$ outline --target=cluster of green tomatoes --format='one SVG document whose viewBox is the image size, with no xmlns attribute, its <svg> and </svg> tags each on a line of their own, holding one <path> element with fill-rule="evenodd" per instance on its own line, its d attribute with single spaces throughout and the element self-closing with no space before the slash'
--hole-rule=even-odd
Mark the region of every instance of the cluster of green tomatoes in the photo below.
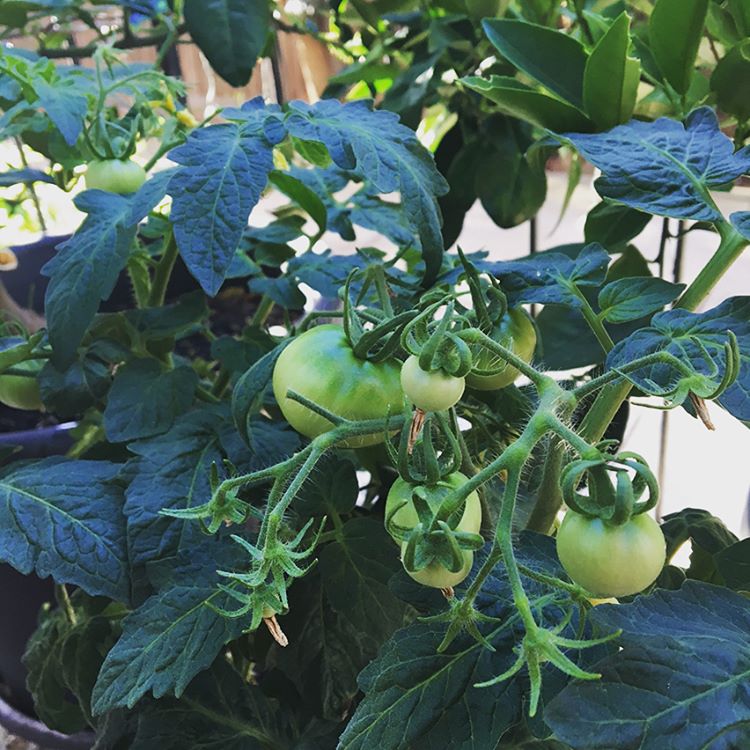
<svg viewBox="0 0 750 750">
<path fill-rule="evenodd" d="M 496 390 L 512 384 L 519 375 L 517 368 L 506 365 L 493 374 L 476 374 L 471 372 L 465 377 L 456 377 L 441 370 L 425 371 L 420 366 L 418 356 L 411 355 L 403 363 L 396 359 L 377 362 L 359 358 L 354 354 L 343 327 L 335 324 L 323 324 L 306 331 L 293 340 L 280 354 L 273 373 L 273 390 L 284 417 L 295 430 L 312 439 L 333 427 L 329 419 L 288 396 L 291 390 L 343 419 L 358 421 L 382 419 L 402 413 L 406 400 L 422 413 L 446 411 L 457 404 L 467 386 L 479 390 Z M 416 484 L 405 477 L 398 477 L 388 493 L 385 511 L 387 528 L 400 548 L 403 562 L 407 545 L 402 534 L 393 534 L 392 529 L 413 530 L 421 523 L 413 497 L 417 494 L 436 512 L 445 497 L 468 481 L 466 475 L 454 470 L 431 484 Z M 492 333 L 493 338 L 528 363 L 532 358 L 536 342 L 535 328 L 528 314 L 520 307 L 508 311 Z M 404 566 L 408 574 L 421 584 L 442 589 L 449 589 L 464 580 L 472 568 L 474 552 L 465 548 L 458 570 L 452 570 L 437 561 L 429 562 L 423 567 Z M 476 491 L 469 494 L 453 531 L 477 535 L 481 528 L 482 514 L 479 495 Z M 385 434 L 372 434 L 349 439 L 344 447 L 360 448 L 384 442 Z M 476 358 L 478 371 L 498 368 L 497 358 L 483 349 Z"/>
<path fill-rule="evenodd" d="M 324 323 L 299 335 L 280 353 L 273 374 L 273 391 L 285 418 L 296 431 L 312 439 L 334 427 L 329 419 L 288 395 L 295 392 L 328 412 L 350 421 L 376 420 L 404 412 L 405 398 L 419 413 L 442 412 L 456 405 L 467 389 L 494 390 L 511 385 L 520 373 L 509 364 L 498 367 L 497 358 L 486 349 L 477 349 L 471 373 L 459 378 L 440 370 L 428 371 L 422 368 L 418 356 L 376 362 L 356 357 L 342 326 Z M 655 581 L 665 562 L 665 540 L 657 523 L 646 513 L 634 515 L 625 522 L 616 524 L 568 510 L 556 534 L 559 558 L 569 576 L 595 598 L 620 597 L 638 593 Z M 449 591 L 468 576 L 473 564 L 473 549 L 461 549 L 462 558 L 451 566 L 422 555 L 416 567 L 412 558 L 406 561 L 408 532 L 425 528 L 424 511 L 420 516 L 417 505 L 420 498 L 435 514 L 446 496 L 468 482 L 466 475 L 454 470 L 430 484 L 399 476 L 393 484 L 385 501 L 386 528 L 399 546 L 405 570 L 418 583 Z M 490 336 L 526 362 L 531 362 L 537 340 L 533 322 L 522 308 L 508 309 Z M 480 497 L 475 490 L 468 495 L 459 518 L 451 516 L 451 529 L 457 535 L 478 535 L 482 521 Z M 372 434 L 348 439 L 343 447 L 360 448 L 384 442 L 385 434 Z"/>
</svg>

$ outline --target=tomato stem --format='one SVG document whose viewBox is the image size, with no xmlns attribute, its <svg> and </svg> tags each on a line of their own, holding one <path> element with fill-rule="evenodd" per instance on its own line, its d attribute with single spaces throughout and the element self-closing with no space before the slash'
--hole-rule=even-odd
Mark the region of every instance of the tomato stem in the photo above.
<svg viewBox="0 0 750 750">
<path fill-rule="evenodd" d="M 149 297 L 149 306 L 156 307 L 163 306 L 167 288 L 178 254 L 178 248 L 171 226 L 166 235 L 164 247 L 161 257 L 156 267 L 152 283 L 151 291 Z"/>
</svg>

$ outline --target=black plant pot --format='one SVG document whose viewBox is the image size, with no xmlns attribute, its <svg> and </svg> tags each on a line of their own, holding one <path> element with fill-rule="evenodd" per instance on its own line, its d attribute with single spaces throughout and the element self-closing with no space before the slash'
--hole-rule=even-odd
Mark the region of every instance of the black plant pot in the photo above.
<svg viewBox="0 0 750 750">
<path fill-rule="evenodd" d="M 22 713 L 0 698 L 0 724 L 10 733 L 38 745 L 46 750 L 90 750 L 95 740 L 93 733 L 84 732 L 73 735 L 66 735 L 50 729 L 41 722 Z"/>
</svg>

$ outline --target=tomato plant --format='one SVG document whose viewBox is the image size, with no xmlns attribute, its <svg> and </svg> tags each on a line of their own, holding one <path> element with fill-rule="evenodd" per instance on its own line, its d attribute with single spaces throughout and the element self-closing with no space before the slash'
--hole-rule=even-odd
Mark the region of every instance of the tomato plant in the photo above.
<svg viewBox="0 0 750 750">
<path fill-rule="evenodd" d="M 403 363 L 400 374 L 400 380 L 404 393 L 414 406 L 425 411 L 442 411 L 450 408 L 458 402 L 465 388 L 465 378 L 456 377 L 440 371 L 426 371 L 421 368 L 418 358 L 412 355 Z"/>
<path fill-rule="evenodd" d="M 391 362 L 375 363 L 360 359 L 355 355 L 342 327 L 335 325 L 321 325 L 302 334 L 283 350 L 275 365 L 273 375 L 273 390 L 285 419 L 299 432 L 308 437 L 315 437 L 329 430 L 332 421 L 289 397 L 290 390 L 318 404 L 331 413 L 343 419 L 358 421 L 383 419 L 391 413 L 400 413 L 403 401 L 397 364 Z M 376 444 L 384 439 L 386 433 L 376 433 L 346 441 L 351 448 Z"/>
<path fill-rule="evenodd" d="M 624 524 L 611 525 L 599 518 L 588 518 L 573 511 L 568 511 L 557 534 L 557 551 L 561 562 L 572 579 L 597 597 L 620 597 L 638 593 L 654 582 L 664 566 L 666 554 L 664 537 L 658 525 L 651 516 L 644 514 L 635 516 Z"/>
<path fill-rule="evenodd" d="M 750 297 L 725 292 L 745 276 L 750 220 L 734 187 L 750 173 L 746 7 L 731 0 L 412 2 L 306 4 L 209 0 L 182 2 L 58 3 L 0 2 L 0 136 L 6 168 L 0 181 L 0 221 L 11 232 L 45 228 L 50 259 L 21 291 L 4 275 L 0 402 L 44 408 L 39 415 L 1 409 L 0 498 L 0 567 L 54 579 L 54 602 L 43 602 L 24 657 L 29 679 L 9 684 L 5 622 L 17 623 L 15 602 L 0 601 L 1 692 L 61 733 L 89 732 L 97 748 L 228 748 L 578 750 L 749 747 L 747 634 L 750 630 L 750 549 L 744 528 L 719 503 L 727 476 L 742 481 L 750 420 Z M 661 463 L 626 422 L 661 408 L 670 422 L 738 437 L 725 461 Z M 288 79 L 293 57 L 285 41 L 305 36 L 337 60 L 314 104 L 288 97 L 319 82 L 308 61 L 302 86 Z M 196 49 L 228 87 L 245 87 L 260 57 L 264 97 L 239 104 L 239 92 L 180 79 L 178 68 Z M 716 478 L 714 494 L 671 481 L 677 471 Z M 8 274 L 33 268 L 27 249 L 8 256 Z M 79 225 L 63 240 L 60 217 Z"/>
<path fill-rule="evenodd" d="M 456 586 L 465 580 L 472 568 L 474 556 L 471 551 L 462 551 L 464 563 L 458 572 L 453 572 L 441 564 L 436 562 L 432 562 L 422 569 L 415 571 L 406 570 L 407 574 L 417 582 L 425 586 L 433 588 L 446 589 Z M 405 542 L 402 546 L 402 555 L 404 554 Z"/>
<path fill-rule="evenodd" d="M 432 485 L 416 485 L 401 478 L 397 478 L 391 487 L 386 498 L 385 513 L 388 524 L 412 530 L 419 520 L 414 504 L 413 493 L 418 492 L 423 496 L 432 510 L 437 510 L 441 502 L 451 490 L 458 489 L 468 481 L 467 477 L 460 472 L 453 472 Z M 458 530 L 477 534 L 481 527 L 481 502 L 477 492 L 472 492 L 466 499 L 464 509 L 456 526 Z"/>
<path fill-rule="evenodd" d="M 490 334 L 493 340 L 511 350 L 526 363 L 531 361 L 536 345 L 537 338 L 533 323 L 527 313 L 520 307 L 507 312 Z M 506 363 L 496 355 L 492 355 L 487 349 L 480 348 L 474 361 L 475 369 L 467 375 L 466 382 L 469 387 L 480 390 L 496 390 L 512 384 L 519 375 L 518 369 Z"/>
<path fill-rule="evenodd" d="M 87 165 L 85 177 L 87 189 L 97 189 L 120 194 L 128 194 L 136 192 L 146 180 L 146 174 L 142 167 L 132 160 L 122 159 L 94 160 Z"/>
</svg>

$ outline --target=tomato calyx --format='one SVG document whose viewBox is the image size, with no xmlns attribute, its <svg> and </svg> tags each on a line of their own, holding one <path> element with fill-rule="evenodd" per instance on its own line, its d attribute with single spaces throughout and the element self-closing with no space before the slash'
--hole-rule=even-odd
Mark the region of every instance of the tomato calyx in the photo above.
<svg viewBox="0 0 750 750">
<path fill-rule="evenodd" d="M 567 506 L 575 512 L 590 518 L 600 518 L 606 523 L 613 526 L 625 524 L 634 516 L 648 511 L 656 506 L 659 496 L 658 482 L 644 458 L 638 454 L 625 451 L 614 455 L 600 454 L 572 461 L 564 468 L 560 480 L 563 498 Z M 584 479 L 589 494 L 578 491 Z M 647 490 L 647 499 L 641 499 Z M 610 477 L 614 474 L 614 482 Z"/>
<path fill-rule="evenodd" d="M 423 415 L 425 419 L 420 422 L 419 435 L 414 435 L 413 425 L 405 421 L 402 428 L 397 451 L 389 439 L 384 443 L 392 463 L 397 467 L 400 476 L 413 484 L 424 484 L 433 485 L 459 470 L 462 462 L 462 455 L 459 441 L 456 435 L 456 427 L 450 422 L 445 414 Z"/>
</svg>

